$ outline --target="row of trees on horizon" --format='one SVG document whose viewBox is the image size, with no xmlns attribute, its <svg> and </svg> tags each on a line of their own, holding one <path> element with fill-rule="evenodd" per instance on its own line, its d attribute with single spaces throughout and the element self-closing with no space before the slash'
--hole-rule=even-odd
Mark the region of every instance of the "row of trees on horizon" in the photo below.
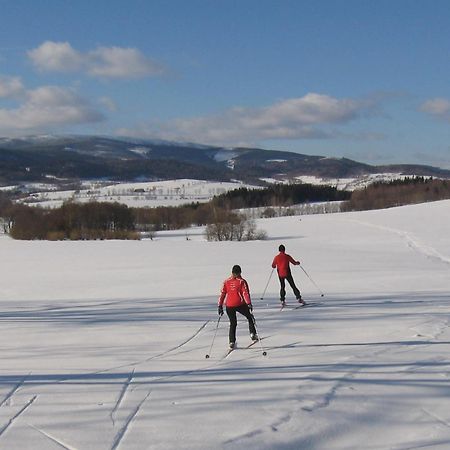
<svg viewBox="0 0 450 450">
<path fill-rule="evenodd" d="M 388 208 L 398 206 L 448 199 L 450 198 L 450 180 L 446 180 L 420 177 L 406 177 L 408 178 L 395 180 L 388 182 L 378 182 L 370 185 L 366 188 L 354 191 L 349 200 L 341 205 L 341 211 L 356 211 Z"/>
</svg>

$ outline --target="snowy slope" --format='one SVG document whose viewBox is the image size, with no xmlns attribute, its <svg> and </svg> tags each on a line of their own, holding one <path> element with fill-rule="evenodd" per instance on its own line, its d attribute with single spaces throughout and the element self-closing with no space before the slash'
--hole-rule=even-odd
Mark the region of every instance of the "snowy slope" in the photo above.
<svg viewBox="0 0 450 450">
<path fill-rule="evenodd" d="M 450 219 L 450 200 L 378 211 L 258 220 L 258 227 L 267 230 L 270 239 L 262 242 L 205 242 L 200 229 L 191 230 L 187 241 L 185 232 L 162 233 L 155 241 L 125 242 L 19 242 L 0 235 L 0 319 L 1 357 L 0 364 L 0 449 L 308 449 L 450 449 L 450 315 L 450 238 L 447 230 Z M 256 318 L 266 358 L 258 344 L 247 350 L 249 339 L 244 321 L 239 318 L 238 349 L 225 358 L 228 322 L 224 315 L 209 360 L 204 355 L 209 352 L 217 320 L 215 305 L 220 284 L 235 263 L 240 264 L 252 290 Z M 278 310 L 277 278 L 272 276 L 264 300 L 259 300 L 270 274 L 272 259 L 281 241 L 325 294 L 324 298 L 298 266 L 292 270 L 310 308 Z M 295 304 L 288 288 L 288 303 Z"/>
</svg>

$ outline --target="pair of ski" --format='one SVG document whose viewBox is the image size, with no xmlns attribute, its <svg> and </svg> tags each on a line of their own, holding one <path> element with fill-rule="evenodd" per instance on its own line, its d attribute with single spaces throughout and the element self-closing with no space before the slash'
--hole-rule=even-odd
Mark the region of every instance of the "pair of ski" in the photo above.
<svg viewBox="0 0 450 450">
<path fill-rule="evenodd" d="M 256 344 L 261 340 L 265 339 L 263 338 L 259 338 L 259 340 L 253 340 L 250 344 L 243 348 L 244 349 L 248 349 L 250 348 Z M 233 351 L 237 349 L 236 345 L 235 347 L 231 348 L 228 349 L 223 359 L 227 358 Z M 267 353 L 266 351 L 262 349 L 262 355 L 266 357 Z"/>
<path fill-rule="evenodd" d="M 288 307 L 288 308 L 293 310 L 303 308 L 311 305 L 312 304 L 304 303 L 300 303 L 297 305 L 293 307 L 289 307 L 286 303 L 287 302 L 282 302 L 279 309 L 281 312 L 284 308 Z"/>
<path fill-rule="evenodd" d="M 280 306 L 279 311 L 281 311 L 287 307 L 287 309 L 291 310 L 295 310 L 299 309 L 308 308 L 316 306 L 323 304 L 323 302 L 315 302 L 311 303 L 307 302 L 309 303 L 301 303 L 295 306 L 290 306 L 286 304 Z"/>
</svg>

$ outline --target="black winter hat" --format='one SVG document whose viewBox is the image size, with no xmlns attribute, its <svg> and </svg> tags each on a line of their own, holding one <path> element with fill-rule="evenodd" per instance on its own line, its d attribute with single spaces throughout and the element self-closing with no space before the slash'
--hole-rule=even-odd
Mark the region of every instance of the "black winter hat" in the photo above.
<svg viewBox="0 0 450 450">
<path fill-rule="evenodd" d="M 242 271 L 240 266 L 238 265 L 234 265 L 232 268 L 232 274 L 239 275 L 240 275 Z"/>
</svg>

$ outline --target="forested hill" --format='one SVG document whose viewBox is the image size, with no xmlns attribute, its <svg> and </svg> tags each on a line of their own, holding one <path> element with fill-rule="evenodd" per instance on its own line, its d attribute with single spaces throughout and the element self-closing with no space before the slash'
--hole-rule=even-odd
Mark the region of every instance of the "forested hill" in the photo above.
<svg viewBox="0 0 450 450">
<path fill-rule="evenodd" d="M 306 175 L 313 175 L 325 178 L 351 178 L 373 173 L 385 173 L 389 172 L 450 178 L 450 171 L 429 166 L 415 165 L 372 166 L 345 158 L 333 158 L 254 148 L 236 148 L 232 149 L 192 144 L 90 136 L 38 136 L 18 139 L 0 138 L 0 185 L 32 181 L 47 181 L 61 178 L 68 179 L 85 179 L 102 178 L 120 181 L 185 178 L 225 181 L 235 179 L 258 184 L 265 178 L 284 180 Z"/>
</svg>

